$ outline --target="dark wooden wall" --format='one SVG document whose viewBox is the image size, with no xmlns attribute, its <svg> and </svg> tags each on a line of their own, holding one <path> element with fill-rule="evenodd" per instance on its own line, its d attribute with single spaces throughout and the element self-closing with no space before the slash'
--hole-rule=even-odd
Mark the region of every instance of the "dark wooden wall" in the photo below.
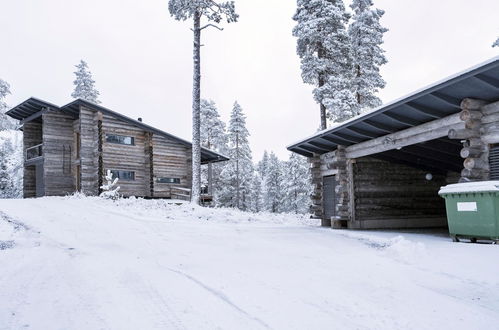
<svg viewBox="0 0 499 330">
<path fill-rule="evenodd" d="M 365 157 L 357 159 L 352 163 L 354 200 L 355 207 L 354 218 L 348 227 L 357 228 L 397 228 L 446 226 L 446 216 L 444 199 L 438 195 L 439 188 L 447 184 L 447 175 L 432 173 L 433 179 L 428 181 L 425 177 L 428 172 L 408 166 L 380 160 L 373 158 Z"/>
<path fill-rule="evenodd" d="M 84 107 L 80 107 L 80 126 L 81 148 L 80 152 L 81 156 L 80 164 L 81 168 L 81 191 L 88 195 L 98 195 L 99 190 L 98 183 L 98 145 L 97 116 L 97 112 L 93 110 Z"/>
<path fill-rule="evenodd" d="M 146 162 L 147 158 L 145 141 L 146 135 L 145 131 L 130 124 L 112 117 L 104 114 L 102 124 L 103 150 L 103 164 L 104 174 L 109 170 L 118 170 L 131 171 L 135 172 L 135 180 L 129 181 L 123 180 L 119 180 L 118 184 L 120 187 L 120 193 L 126 196 L 149 196 L 149 170 Z M 106 134 L 114 134 L 134 137 L 134 145 L 125 145 L 106 142 Z"/>
<path fill-rule="evenodd" d="M 23 127 L 23 139 L 24 151 L 28 148 L 42 143 L 42 124 L 35 122 L 26 122 Z M 36 188 L 35 184 L 36 180 L 35 166 L 34 165 L 30 166 L 24 166 L 23 189 L 23 194 L 24 198 L 29 198 L 36 197 Z"/>
<path fill-rule="evenodd" d="M 51 111 L 43 114 L 43 138 L 44 170 L 45 195 L 50 196 L 62 196 L 73 193 L 75 189 L 72 170 L 72 150 L 74 142 L 73 124 L 74 118 L 59 111 Z"/>
<path fill-rule="evenodd" d="M 162 136 L 154 135 L 152 139 L 153 145 L 153 153 L 154 175 L 153 179 L 154 185 L 154 197 L 170 197 L 170 188 L 172 187 L 191 188 L 191 148 L 172 140 Z M 162 177 L 180 178 L 180 184 L 176 184 L 158 183 L 156 179 Z"/>
</svg>

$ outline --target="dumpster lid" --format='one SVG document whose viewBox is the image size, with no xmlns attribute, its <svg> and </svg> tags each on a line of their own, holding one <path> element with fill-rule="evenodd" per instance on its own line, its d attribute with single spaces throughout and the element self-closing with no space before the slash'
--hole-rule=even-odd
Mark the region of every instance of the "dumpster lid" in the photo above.
<svg viewBox="0 0 499 330">
<path fill-rule="evenodd" d="M 485 192 L 499 192 L 499 181 L 490 181 L 468 182 L 464 183 L 452 184 L 442 187 L 439 192 L 439 195 L 443 194 L 462 193 Z"/>
</svg>

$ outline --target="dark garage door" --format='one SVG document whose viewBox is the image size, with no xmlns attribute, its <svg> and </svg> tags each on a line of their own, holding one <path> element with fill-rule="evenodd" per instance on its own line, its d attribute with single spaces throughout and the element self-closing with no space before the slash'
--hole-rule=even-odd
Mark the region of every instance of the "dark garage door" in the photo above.
<svg viewBox="0 0 499 330">
<path fill-rule="evenodd" d="M 327 176 L 323 178 L 323 196 L 324 218 L 326 221 L 330 221 L 331 217 L 336 215 L 336 192 L 335 194 L 336 181 L 335 176 Z"/>
</svg>

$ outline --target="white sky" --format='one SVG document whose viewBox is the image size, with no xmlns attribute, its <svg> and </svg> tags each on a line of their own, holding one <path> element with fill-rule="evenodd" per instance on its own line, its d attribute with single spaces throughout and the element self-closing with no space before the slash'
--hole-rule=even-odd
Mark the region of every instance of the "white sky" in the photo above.
<svg viewBox="0 0 499 330">
<path fill-rule="evenodd" d="M 6 100 L 12 107 L 32 95 L 61 106 L 71 100 L 74 65 L 82 58 L 88 62 L 101 95 L 102 105 L 134 118 L 141 117 L 147 123 L 189 140 L 191 136 L 192 41 L 191 24 L 174 21 L 169 15 L 166 0 L 43 0 L 0 0 L 0 30 L 2 34 L 2 48 L 0 52 L 0 77 L 12 85 L 12 95 Z M 204 30 L 202 55 L 202 96 L 216 101 L 223 118 L 227 122 L 233 102 L 237 99 L 245 111 L 255 160 L 260 159 L 264 149 L 273 150 L 283 159 L 289 157 L 285 146 L 315 132 L 319 124 L 318 106 L 312 100 L 311 87 L 303 84 L 300 77 L 299 60 L 295 52 L 296 40 L 290 35 L 294 24 L 291 18 L 296 8 L 295 0 L 236 0 L 240 21 L 234 24 L 225 24 L 223 33 L 213 29 Z M 381 23 L 391 30 L 385 35 L 385 48 L 389 63 L 383 67 L 382 74 L 388 85 L 379 95 L 386 102 L 495 56 L 499 54 L 499 49 L 490 47 L 499 34 L 499 0 L 420 0 L 416 1 L 375 0 L 375 5 L 387 11 Z"/>
</svg>

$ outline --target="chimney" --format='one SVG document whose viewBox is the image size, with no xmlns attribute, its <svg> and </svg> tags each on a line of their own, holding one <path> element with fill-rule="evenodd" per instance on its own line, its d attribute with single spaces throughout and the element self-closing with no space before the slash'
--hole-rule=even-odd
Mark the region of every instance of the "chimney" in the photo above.
<svg viewBox="0 0 499 330">
<path fill-rule="evenodd" d="M 138 119 L 139 122 L 142 122 L 142 118 L 140 116 Z"/>
</svg>

